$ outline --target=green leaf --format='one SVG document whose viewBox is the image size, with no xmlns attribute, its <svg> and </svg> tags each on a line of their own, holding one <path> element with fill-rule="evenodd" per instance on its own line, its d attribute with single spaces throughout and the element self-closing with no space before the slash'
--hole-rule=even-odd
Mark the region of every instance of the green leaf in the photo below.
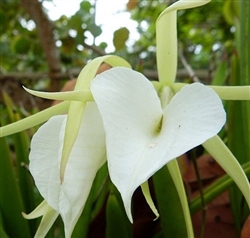
<svg viewBox="0 0 250 238">
<path fill-rule="evenodd" d="M 28 166 L 29 162 L 28 158 L 29 148 L 30 139 L 28 133 L 25 131 L 21 131 L 23 132 L 18 133 L 13 136 L 14 148 L 15 152 L 16 174 L 17 179 L 21 194 L 24 206 L 24 211 L 28 211 L 32 210 L 35 205 L 34 198 L 34 192 L 33 194 L 34 185 L 33 181 L 28 170 Z M 5 93 L 3 93 L 4 100 L 9 116 L 11 122 L 16 121 L 21 119 L 21 116 L 18 111 L 10 97 Z M 33 220 L 30 225 L 32 232 L 35 232 L 34 228 L 35 224 Z"/>
<path fill-rule="evenodd" d="M 249 161 L 250 157 L 250 101 L 245 101 L 243 102 L 230 102 L 228 109 L 228 143 L 230 148 L 237 158 L 240 164 L 242 164 Z M 231 71 L 230 85 L 250 85 L 250 44 L 248 40 L 247 40 L 250 36 L 250 5 L 249 1 L 241 1 L 240 4 L 240 21 L 235 32 L 239 32 L 236 39 L 239 55 L 232 56 L 231 67 Z M 235 186 L 230 189 L 230 198 L 232 210 L 234 217 L 235 225 L 239 235 L 246 218 L 249 214 L 249 210 L 247 208 L 241 193 L 238 188 Z M 249 95 L 250 97 L 250 90 Z"/>
<path fill-rule="evenodd" d="M 89 23 L 88 25 L 88 29 L 92 34 L 95 38 L 96 37 L 99 36 L 102 32 L 101 27 L 96 25 L 94 24 L 96 23 Z"/>
<path fill-rule="evenodd" d="M 3 238 L 10 238 L 6 232 L 4 228 L 3 223 L 2 211 L 0 211 L 0 237 Z"/>
<path fill-rule="evenodd" d="M 228 24 L 233 25 L 234 25 L 235 17 L 239 17 L 239 2 L 232 0 L 226 0 L 228 1 L 224 1 L 223 7 L 223 11 L 222 12 L 224 17 Z"/>
<path fill-rule="evenodd" d="M 14 53 L 21 54 L 28 54 L 26 53 L 30 50 L 32 43 L 33 42 L 31 42 L 25 38 L 20 36 L 16 38 L 12 43 L 12 51 L 13 49 Z"/>
<path fill-rule="evenodd" d="M 227 79 L 226 75 L 227 77 L 227 63 L 226 61 L 222 61 L 218 67 L 212 80 L 211 84 L 214 85 L 224 85 L 226 79 Z"/>
<path fill-rule="evenodd" d="M 87 1 L 82 1 L 80 4 L 80 9 L 81 9 L 86 12 L 89 12 L 92 7 L 91 3 Z"/>
<path fill-rule="evenodd" d="M 185 191 L 183 187 L 182 181 L 176 160 L 173 160 L 156 173 L 153 177 L 155 192 L 157 200 L 158 208 L 160 215 L 160 219 L 162 227 L 165 237 L 194 237 L 193 234 L 190 215 L 189 214 L 189 209 L 187 203 Z"/>
<path fill-rule="evenodd" d="M 227 174 L 226 174 L 220 178 L 203 190 L 204 198 L 206 204 L 210 203 L 213 200 L 225 191 L 231 186 L 234 185 L 234 180 Z M 190 210 L 192 214 L 194 214 L 200 210 L 201 208 L 202 210 L 202 201 L 200 195 L 197 195 L 190 203 Z M 250 179 L 250 162 L 246 163 L 245 163 L 242 167 L 248 178 Z"/>
<path fill-rule="evenodd" d="M 115 31 L 113 37 L 113 43 L 115 47 L 116 51 L 120 50 L 125 47 L 125 44 L 129 37 L 129 31 L 126 27 L 122 27 L 124 28 L 121 28 Z"/>
<path fill-rule="evenodd" d="M 14 237 L 27 238 L 31 237 L 28 222 L 21 215 L 22 211 L 24 211 L 24 207 L 20 191 L 18 187 L 11 156 L 9 148 L 7 143 L 6 138 L 1 138 L 0 141 L 1 160 L 0 172 L 1 177 L 0 180 L 0 205 L 3 221 L 4 227 L 6 232 L 10 237 Z"/>
<path fill-rule="evenodd" d="M 91 215 L 93 219 L 100 211 L 100 210 L 105 202 L 109 192 L 110 182 L 107 165 L 107 163 L 105 163 L 99 170 L 97 174 L 94 182 L 92 188 L 91 193 L 92 191 L 93 195 L 92 214 Z"/>
<path fill-rule="evenodd" d="M 128 229 L 128 225 L 130 225 L 124 209 L 123 204 L 119 202 L 116 196 L 117 192 L 113 192 L 113 189 L 111 189 L 107 202 L 106 209 L 106 238 L 111 238 L 115 237 L 126 238 L 132 237 L 131 231 L 132 230 Z"/>
</svg>

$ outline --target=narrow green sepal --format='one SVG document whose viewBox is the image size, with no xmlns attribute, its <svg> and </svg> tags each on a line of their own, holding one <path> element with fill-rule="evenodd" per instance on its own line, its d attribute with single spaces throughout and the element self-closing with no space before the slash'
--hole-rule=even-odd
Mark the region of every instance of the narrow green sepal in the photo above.
<svg viewBox="0 0 250 238">
<path fill-rule="evenodd" d="M 207 85 L 207 87 L 209 87 L 213 89 L 218 95 L 222 100 L 250 100 L 250 86 L 217 86 Z M 189 85 L 185 83 L 175 83 L 170 87 L 175 91 L 173 92 L 177 92 L 181 90 L 184 86 Z"/>
<path fill-rule="evenodd" d="M 203 146 L 218 163 L 234 181 L 241 191 L 244 196 L 249 207 L 250 209 L 250 185 L 248 180 L 242 168 L 237 160 L 228 148 L 224 143 L 219 136 L 215 136 L 203 143 Z"/>
<path fill-rule="evenodd" d="M 63 148 L 61 161 L 60 168 L 60 176 L 61 182 L 63 182 L 64 176 L 65 171 L 68 159 L 74 144 L 77 137 L 84 110 L 86 105 L 86 101 L 81 102 L 71 101 L 68 113 L 65 135 L 63 144 Z M 81 90 L 90 90 L 90 85 L 96 74 L 98 69 L 103 62 L 108 63 L 111 67 L 120 66 L 131 68 L 130 64 L 125 60 L 120 57 L 112 55 L 108 55 L 106 56 L 98 57 L 93 60 L 83 68 L 78 77 L 75 87 L 74 91 Z"/>
<path fill-rule="evenodd" d="M 25 87 L 23 87 L 27 92 L 35 96 L 42 98 L 54 100 L 58 100 L 77 101 L 83 101 L 81 102 L 88 101 L 93 101 L 92 93 L 88 90 L 79 90 L 75 91 L 57 92 L 53 93 L 47 92 L 42 92 L 29 89 Z"/>
<path fill-rule="evenodd" d="M 189 207 L 186 194 L 186 191 L 184 187 L 182 178 L 177 161 L 176 159 L 171 161 L 167 164 L 167 165 L 169 172 L 172 178 L 178 193 L 180 201 L 182 208 L 184 218 L 186 226 L 187 233 L 187 237 L 190 238 L 194 237 L 193 230 Z"/>
<path fill-rule="evenodd" d="M 141 185 L 142 192 L 146 200 L 146 201 L 154 214 L 155 214 L 156 218 L 155 217 L 154 221 L 158 219 L 159 218 L 159 214 L 156 208 L 153 200 L 152 199 L 149 188 L 148 181 L 147 181 L 142 184 Z"/>
<path fill-rule="evenodd" d="M 48 232 L 52 226 L 58 216 L 59 215 L 57 211 L 56 211 L 48 205 L 40 223 L 36 233 L 34 237 L 34 238 L 38 238 L 45 237 Z M 67 237 L 65 238 L 69 238 L 71 237 Z"/>
<path fill-rule="evenodd" d="M 69 106 L 70 102 L 66 101 L 61 103 L 44 110 L 28 117 L 19 121 L 10 124 L 2 127 L 0 129 L 0 137 L 2 137 L 17 133 L 18 132 L 31 128 L 42 123 L 46 121 L 51 117 L 60 114 L 65 113 L 67 110 Z"/>
<path fill-rule="evenodd" d="M 44 199 L 31 213 L 27 214 L 23 212 L 22 214 L 25 219 L 34 219 L 44 215 L 48 206 L 47 202 Z"/>
</svg>

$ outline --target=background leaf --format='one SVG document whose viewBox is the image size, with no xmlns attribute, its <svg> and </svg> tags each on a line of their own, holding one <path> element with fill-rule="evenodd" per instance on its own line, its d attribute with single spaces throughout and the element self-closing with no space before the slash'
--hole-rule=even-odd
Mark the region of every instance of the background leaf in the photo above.
<svg viewBox="0 0 250 238">
<path fill-rule="evenodd" d="M 1 177 L 0 182 L 0 210 L 2 219 L 2 226 L 4 227 L 3 234 L 5 229 L 5 235 L 7 234 L 11 237 L 27 238 L 31 237 L 31 233 L 30 233 L 28 221 L 23 218 L 21 214 L 24 210 L 24 206 L 23 201 L 19 187 L 17 183 L 16 176 L 13 165 L 13 163 L 9 149 L 6 138 L 1 138 L 0 141 L 1 160 L 0 173 Z"/>
<path fill-rule="evenodd" d="M 113 37 L 113 43 L 116 49 L 116 51 L 120 50 L 124 48 L 127 40 L 128 40 L 129 36 L 129 31 L 126 27 L 122 27 L 124 28 L 121 28 L 115 31 Z"/>
</svg>

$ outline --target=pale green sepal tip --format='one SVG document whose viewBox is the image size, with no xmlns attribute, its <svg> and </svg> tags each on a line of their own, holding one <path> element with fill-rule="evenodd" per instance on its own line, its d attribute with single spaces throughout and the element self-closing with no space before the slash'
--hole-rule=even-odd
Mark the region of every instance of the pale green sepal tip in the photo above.
<svg viewBox="0 0 250 238">
<path fill-rule="evenodd" d="M 141 188 L 144 196 L 146 200 L 146 201 L 154 214 L 155 214 L 156 218 L 155 217 L 154 221 L 158 219 L 159 218 L 159 214 L 152 199 L 149 188 L 148 181 L 145 181 L 142 185 L 141 183 Z"/>
<path fill-rule="evenodd" d="M 75 90 L 78 90 L 89 89 L 91 81 L 95 76 L 97 71 L 101 64 L 105 62 L 106 63 L 113 67 L 117 66 L 121 66 L 131 68 L 130 64 L 125 60 L 122 58 L 118 56 L 112 55 L 108 55 L 104 56 L 98 57 L 94 59 L 83 68 L 78 77 L 77 82 L 75 88 Z"/>
<path fill-rule="evenodd" d="M 10 124 L 0 128 L 0 137 L 2 137 L 17 133 L 35 126 L 40 124 L 46 121 L 51 117 L 60 114 L 64 113 L 68 110 L 70 102 L 66 101 L 51 107 L 35 114 L 16 122 Z"/>
<path fill-rule="evenodd" d="M 25 87 L 23 87 L 27 92 L 35 96 L 47 99 L 56 100 L 61 100 L 76 101 L 80 101 L 84 102 L 89 101 L 93 101 L 92 93 L 88 90 L 66 91 L 68 92 L 57 92 L 53 93 L 47 92 L 42 92 L 29 89 Z"/>
<path fill-rule="evenodd" d="M 161 13 L 158 19 L 163 16 L 167 13 L 171 12 L 172 11 L 182 10 L 192 8 L 198 7 L 206 4 L 210 2 L 212 0 L 194 0 L 196 1 L 188 0 L 179 0 L 168 7 Z"/>
<path fill-rule="evenodd" d="M 248 180 L 241 166 L 237 160 L 228 148 L 224 143 L 219 136 L 215 136 L 203 143 L 204 148 L 209 152 L 209 153 L 218 163 L 225 171 L 234 181 L 241 191 L 244 196 L 249 207 L 250 209 L 250 185 Z"/>
<path fill-rule="evenodd" d="M 46 210 L 48 205 L 46 201 L 44 199 L 31 213 L 27 214 L 23 212 L 22 214 L 25 219 L 34 219 L 44 215 L 44 214 Z"/>
<path fill-rule="evenodd" d="M 178 193 L 182 207 L 185 221 L 186 225 L 187 232 L 188 238 L 193 238 L 194 236 L 192 223 L 190 213 L 189 207 L 187 199 L 186 192 L 184 187 L 182 178 L 177 161 L 175 160 L 170 161 L 167 165 L 170 174 L 172 178 Z"/>
<path fill-rule="evenodd" d="M 57 218 L 59 214 L 59 213 L 52 208 L 48 205 L 47 204 L 47 208 L 44 215 L 43 216 L 38 228 L 34 237 L 35 238 L 41 238 L 45 237 L 49 230 L 50 229 Z M 70 237 L 65 237 L 68 238 Z"/>
<path fill-rule="evenodd" d="M 44 199 L 37 207 L 36 209 L 29 214 L 22 213 L 23 217 L 27 219 L 32 219 L 37 218 L 41 216 L 43 216 L 35 235 L 34 238 L 40 238 L 45 237 L 47 233 L 53 224 L 57 217 L 58 217 L 59 213 L 50 207 Z"/>
<path fill-rule="evenodd" d="M 132 68 L 130 64 L 124 59 L 118 56 L 114 55 L 108 55 L 103 57 L 106 57 L 104 58 L 104 62 L 112 66 L 113 67 L 117 67 L 117 66 L 129 68 Z"/>
</svg>

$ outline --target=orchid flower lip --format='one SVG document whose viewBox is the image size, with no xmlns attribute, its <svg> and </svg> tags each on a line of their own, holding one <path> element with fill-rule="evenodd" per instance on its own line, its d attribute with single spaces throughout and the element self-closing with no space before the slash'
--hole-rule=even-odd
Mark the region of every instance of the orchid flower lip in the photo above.
<svg viewBox="0 0 250 238">
<path fill-rule="evenodd" d="M 116 67 L 100 74 L 91 82 L 91 90 L 100 112 L 106 133 L 106 140 L 108 167 L 111 179 L 121 194 L 128 217 L 132 222 L 132 217 L 130 209 L 132 196 L 135 189 L 144 182 L 168 162 L 192 148 L 201 144 L 218 133 L 224 124 L 226 116 L 221 100 L 213 90 L 199 83 L 195 83 L 182 88 L 182 90 L 173 96 L 170 101 L 166 99 L 166 106 L 162 107 L 160 99 L 150 81 L 141 74 L 133 70 L 120 67 Z M 167 86 L 165 92 L 171 91 Z"/>
</svg>

